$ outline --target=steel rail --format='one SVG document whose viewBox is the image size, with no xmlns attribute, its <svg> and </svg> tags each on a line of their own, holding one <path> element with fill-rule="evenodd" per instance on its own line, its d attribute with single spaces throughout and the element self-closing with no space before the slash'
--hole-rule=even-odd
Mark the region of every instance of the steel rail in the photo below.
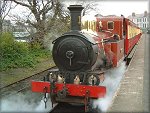
<svg viewBox="0 0 150 113">
<path fill-rule="evenodd" d="M 8 85 L 1 87 L 0 86 L 0 90 L 13 85 L 17 83 L 28 79 L 34 76 L 39 75 L 39 74 L 54 68 L 57 66 L 53 66 L 55 67 L 52 67 L 37 73 L 22 79 L 14 82 Z"/>
<path fill-rule="evenodd" d="M 42 77 L 43 73 L 45 75 L 47 74 L 49 70 L 56 68 L 56 66 L 55 66 L 53 67 L 52 67 L 37 73 L 30 76 L 17 81 L 5 86 L 0 88 L 0 94 L 1 92 L 0 96 L 2 97 L 11 93 L 12 95 L 13 93 L 11 92 L 16 92 L 13 94 L 19 93 L 17 92 L 21 92 L 25 90 L 30 87 L 29 80 L 31 80 L 35 79 L 35 78 L 39 80 L 40 79 L 44 77 L 43 75 Z"/>
</svg>

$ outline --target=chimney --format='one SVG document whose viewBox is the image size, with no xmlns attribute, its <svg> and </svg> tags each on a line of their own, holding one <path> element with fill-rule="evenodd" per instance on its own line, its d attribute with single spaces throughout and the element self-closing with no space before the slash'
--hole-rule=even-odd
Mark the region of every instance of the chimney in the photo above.
<svg viewBox="0 0 150 113">
<path fill-rule="evenodd" d="M 133 11 L 132 16 L 135 16 L 135 13 Z"/>
<path fill-rule="evenodd" d="M 147 15 L 147 11 L 144 12 L 144 17 L 148 16 Z"/>
<path fill-rule="evenodd" d="M 67 8 L 70 10 L 71 16 L 71 30 L 81 30 L 81 11 L 85 8 L 81 6 L 83 5 L 71 5 Z"/>
</svg>

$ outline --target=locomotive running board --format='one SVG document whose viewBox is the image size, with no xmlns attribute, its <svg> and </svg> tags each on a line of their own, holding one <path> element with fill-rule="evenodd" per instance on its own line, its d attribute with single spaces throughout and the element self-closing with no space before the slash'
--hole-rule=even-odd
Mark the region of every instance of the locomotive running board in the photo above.
<svg viewBox="0 0 150 113">
<path fill-rule="evenodd" d="M 86 95 L 87 90 L 89 93 L 89 97 L 92 98 L 101 98 L 105 96 L 106 94 L 106 87 L 104 86 L 96 86 L 82 85 L 70 84 L 63 84 L 55 83 L 55 88 L 54 93 L 58 93 L 57 92 L 62 90 L 64 87 L 64 85 L 66 85 L 65 86 L 68 90 L 68 96 L 69 96 L 85 97 Z M 51 89 L 50 91 L 50 82 L 38 81 L 32 81 L 31 84 L 32 92 L 46 93 L 50 93 Z M 46 88 L 46 92 L 45 90 Z"/>
</svg>

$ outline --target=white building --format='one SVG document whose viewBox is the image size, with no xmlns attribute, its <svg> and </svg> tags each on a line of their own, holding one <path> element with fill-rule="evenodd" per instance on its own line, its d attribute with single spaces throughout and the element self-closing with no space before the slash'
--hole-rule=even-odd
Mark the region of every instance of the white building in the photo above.
<svg viewBox="0 0 150 113">
<path fill-rule="evenodd" d="M 149 28 L 149 18 L 150 14 L 149 12 L 148 14 L 146 10 L 143 14 L 139 14 L 131 13 L 133 14 L 127 17 L 136 24 L 142 29 L 144 30 L 145 29 Z"/>
<path fill-rule="evenodd" d="M 21 42 L 28 42 L 29 40 L 30 33 L 28 32 L 13 32 L 13 36 L 15 37 L 16 41 Z"/>
</svg>

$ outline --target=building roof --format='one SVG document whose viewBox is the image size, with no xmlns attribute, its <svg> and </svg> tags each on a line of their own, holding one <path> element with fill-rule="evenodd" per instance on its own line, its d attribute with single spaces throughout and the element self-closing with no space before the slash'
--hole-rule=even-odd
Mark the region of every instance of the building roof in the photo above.
<svg viewBox="0 0 150 113">
<path fill-rule="evenodd" d="M 140 14 L 131 13 L 133 14 L 131 15 L 130 15 L 126 18 L 139 18 L 146 17 L 150 17 L 150 13 L 147 13 L 146 11 L 147 14 L 145 16 L 145 11 L 144 13 Z"/>
</svg>

